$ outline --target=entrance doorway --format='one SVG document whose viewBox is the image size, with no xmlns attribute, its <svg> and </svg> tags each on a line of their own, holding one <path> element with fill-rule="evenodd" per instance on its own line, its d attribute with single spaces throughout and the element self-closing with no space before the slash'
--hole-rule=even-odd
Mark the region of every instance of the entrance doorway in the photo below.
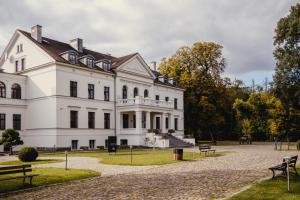
<svg viewBox="0 0 300 200">
<path fill-rule="evenodd" d="M 156 129 L 160 129 L 160 117 L 156 117 Z"/>
</svg>

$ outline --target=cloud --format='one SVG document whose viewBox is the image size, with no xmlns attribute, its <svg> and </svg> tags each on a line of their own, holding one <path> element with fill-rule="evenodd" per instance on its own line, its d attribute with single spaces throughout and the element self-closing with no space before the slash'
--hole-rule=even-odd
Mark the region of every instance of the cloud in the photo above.
<svg viewBox="0 0 300 200">
<path fill-rule="evenodd" d="M 93 0 L 86 1 L 72 0 L 29 0 L 23 1 L 12 0 L 8 1 L 0 1 L 0 50 L 2 51 L 16 28 L 29 30 L 32 25 L 39 24 L 43 25 L 43 35 L 66 42 L 76 37 L 84 38 L 84 45 L 89 48 L 114 55 L 119 56 L 134 52 L 140 52 L 148 63 L 153 60 L 159 61 L 164 57 L 172 55 L 180 46 L 193 44 L 198 41 L 212 41 L 220 43 L 224 48 L 224 52 L 228 65 L 225 73 L 237 76 L 257 71 L 272 71 L 275 65 L 272 53 L 274 31 L 277 21 L 287 14 L 291 5 L 296 4 L 297 0 L 286 1 L 262 0 L 166 0 L 162 1 L 158 0 L 110 0 L 105 1 Z"/>
</svg>

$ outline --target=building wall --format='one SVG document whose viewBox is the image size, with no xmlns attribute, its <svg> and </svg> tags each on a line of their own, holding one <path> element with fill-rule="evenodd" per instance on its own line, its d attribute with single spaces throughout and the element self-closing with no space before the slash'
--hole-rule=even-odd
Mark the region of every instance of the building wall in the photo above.
<svg viewBox="0 0 300 200">
<path fill-rule="evenodd" d="M 88 69 L 81 69 L 72 66 L 52 63 L 53 59 L 27 38 L 17 34 L 13 39 L 14 43 L 10 49 L 8 49 L 6 58 L 1 68 L 6 72 L 15 73 L 15 65 L 14 61 L 22 58 L 26 58 L 25 71 L 14 74 L 0 73 L 0 80 L 6 84 L 7 92 L 7 98 L 0 100 L 0 113 L 7 113 L 6 124 L 6 128 L 12 128 L 12 114 L 21 114 L 22 118 L 22 126 L 21 135 L 26 145 L 38 147 L 69 147 L 72 140 L 79 140 L 78 147 L 89 145 L 89 140 L 96 140 L 95 146 L 104 146 L 108 136 L 114 135 L 116 131 L 115 122 L 115 101 L 122 98 L 122 90 L 123 84 L 127 86 L 128 98 L 134 98 L 133 90 L 136 86 L 139 92 L 138 96 L 144 96 L 144 90 L 148 89 L 148 94 L 151 99 L 155 99 L 156 94 L 160 96 L 160 100 L 165 100 L 166 95 L 169 97 L 169 101 L 173 102 L 176 97 L 178 100 L 178 109 L 171 112 L 173 119 L 178 117 L 178 132 L 183 132 L 183 91 L 179 89 L 158 85 L 153 83 L 153 77 L 147 71 L 143 71 L 140 59 L 130 61 L 128 71 L 118 71 L 115 79 L 113 74 L 98 72 Z M 135 130 L 133 134 L 122 134 L 118 135 L 118 145 L 121 139 L 128 139 L 128 145 L 144 145 L 145 133 L 138 134 Z M 16 82 L 21 85 L 22 91 L 22 100 L 10 99 L 10 91 L 11 85 Z M 70 110 L 78 110 L 78 128 L 74 129 L 70 127 Z M 95 129 L 88 129 L 88 112 L 95 112 Z M 70 97 L 70 81 L 77 81 L 77 98 Z M 104 113 L 110 113 L 110 129 L 104 129 Z M 88 99 L 88 84 L 94 84 L 94 99 Z M 104 101 L 104 87 L 110 87 L 110 96 L 109 101 Z M 23 52 L 17 53 L 16 47 L 21 43 L 23 47 Z M 173 121 L 168 125 L 172 127 Z"/>
<path fill-rule="evenodd" d="M 27 69 L 47 63 L 55 61 L 48 55 L 48 54 L 41 50 L 38 46 L 34 44 L 27 38 L 21 34 L 17 32 L 12 39 L 13 45 L 8 49 L 6 54 L 4 63 L 2 68 L 3 68 L 5 72 L 10 73 L 15 73 L 15 61 L 18 60 L 20 64 L 22 58 L 25 58 L 25 69 Z M 19 45 L 22 44 L 23 48 L 22 52 L 17 53 L 17 46 Z"/>
</svg>

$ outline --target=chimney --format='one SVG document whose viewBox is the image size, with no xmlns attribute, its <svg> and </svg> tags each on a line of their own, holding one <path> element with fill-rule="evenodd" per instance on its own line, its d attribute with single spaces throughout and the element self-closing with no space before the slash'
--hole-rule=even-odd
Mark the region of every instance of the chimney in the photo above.
<svg viewBox="0 0 300 200">
<path fill-rule="evenodd" d="M 70 40 L 70 46 L 71 46 L 79 52 L 83 52 L 83 40 L 79 38 L 75 38 L 77 39 Z"/>
<path fill-rule="evenodd" d="M 156 61 L 152 61 L 151 64 L 152 62 L 152 70 L 156 71 Z"/>
<path fill-rule="evenodd" d="M 42 26 L 38 25 L 34 26 L 31 28 L 31 37 L 35 39 L 37 42 L 42 43 Z"/>
</svg>

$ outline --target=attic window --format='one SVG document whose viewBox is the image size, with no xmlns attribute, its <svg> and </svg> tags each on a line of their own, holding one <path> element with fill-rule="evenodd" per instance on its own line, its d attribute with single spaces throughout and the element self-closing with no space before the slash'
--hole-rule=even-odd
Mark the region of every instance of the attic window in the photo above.
<svg viewBox="0 0 300 200">
<path fill-rule="evenodd" d="M 76 64 L 76 55 L 72 53 L 71 53 L 69 54 L 68 55 L 68 59 L 71 64 Z"/>
<path fill-rule="evenodd" d="M 102 61 L 97 61 L 96 65 L 102 69 L 106 71 L 109 71 L 111 67 L 111 64 L 109 60 L 100 60 Z"/>
<path fill-rule="evenodd" d="M 20 45 L 17 45 L 17 53 L 23 52 L 23 48 L 22 44 L 18 44 Z"/>
<path fill-rule="evenodd" d="M 93 66 L 93 60 L 89 58 L 86 59 L 86 64 L 87 66 L 92 68 Z"/>
<path fill-rule="evenodd" d="M 108 69 L 109 71 L 109 63 L 105 62 L 102 62 L 103 69 L 107 71 Z"/>
</svg>

